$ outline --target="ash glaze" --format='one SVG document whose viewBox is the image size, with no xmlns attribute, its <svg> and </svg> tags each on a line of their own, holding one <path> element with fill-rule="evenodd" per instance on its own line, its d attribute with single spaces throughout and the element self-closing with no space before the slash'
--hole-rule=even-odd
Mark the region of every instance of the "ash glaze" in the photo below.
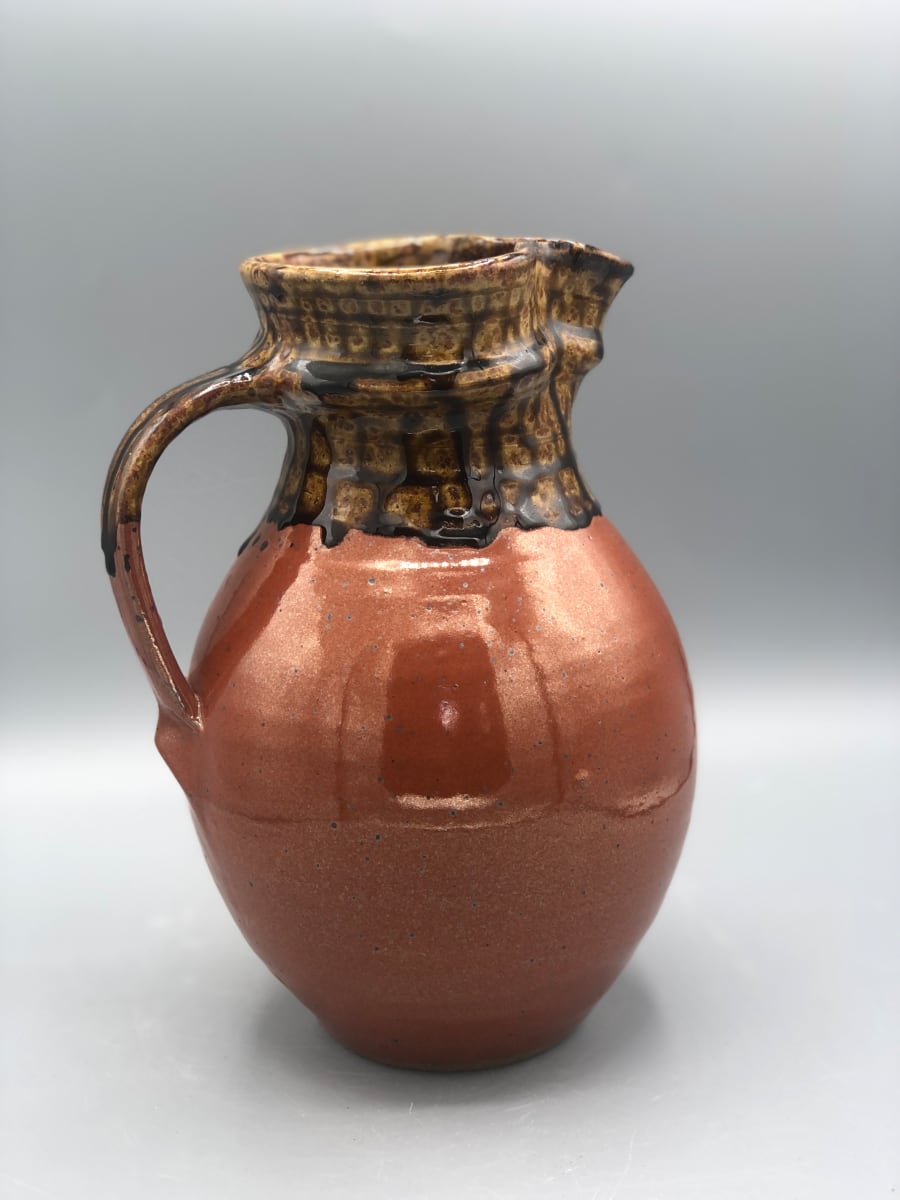
<svg viewBox="0 0 900 1200">
<path fill-rule="evenodd" d="M 363 1054 L 396 1065 L 452 1069 L 511 1061 L 550 1047 L 578 1023 L 620 971 L 661 903 L 685 836 L 694 784 L 695 733 L 690 684 L 678 636 L 654 585 L 580 480 L 570 444 L 569 420 L 576 384 L 601 355 L 600 321 L 631 267 L 603 252 L 566 243 L 460 237 L 370 243 L 250 259 L 242 269 L 261 315 L 261 337 L 241 362 L 166 394 L 134 423 L 112 464 L 104 506 L 104 545 L 120 610 L 161 702 L 157 744 L 187 794 L 210 867 L 234 918 L 257 953 L 341 1041 Z M 163 446 L 198 415 L 239 403 L 273 410 L 288 427 L 288 453 L 271 509 L 243 548 L 206 618 L 187 679 L 173 658 L 153 603 L 140 546 L 140 500 Z"/>
</svg>

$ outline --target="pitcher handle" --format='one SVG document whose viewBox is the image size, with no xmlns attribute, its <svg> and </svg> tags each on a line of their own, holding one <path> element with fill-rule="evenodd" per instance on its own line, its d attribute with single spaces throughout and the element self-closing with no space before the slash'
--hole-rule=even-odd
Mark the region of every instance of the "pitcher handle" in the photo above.
<svg viewBox="0 0 900 1200">
<path fill-rule="evenodd" d="M 167 392 L 146 408 L 125 434 L 111 462 L 104 490 L 102 509 L 102 546 L 114 593 L 125 628 L 143 664 L 160 707 L 191 729 L 202 731 L 203 719 L 201 701 L 179 666 L 166 635 L 152 595 L 141 545 L 141 506 L 150 475 L 166 447 L 191 423 L 217 409 L 261 404 L 256 385 L 261 370 L 238 364 L 200 376 Z"/>
</svg>

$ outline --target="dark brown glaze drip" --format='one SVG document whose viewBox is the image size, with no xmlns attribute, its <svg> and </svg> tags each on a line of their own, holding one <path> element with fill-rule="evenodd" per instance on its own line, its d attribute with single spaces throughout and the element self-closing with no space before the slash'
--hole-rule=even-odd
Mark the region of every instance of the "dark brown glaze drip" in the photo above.
<svg viewBox="0 0 900 1200">
<path fill-rule="evenodd" d="M 280 410 L 289 427 L 289 446 L 282 479 L 267 518 L 282 527 L 300 522 L 322 527 L 326 544 L 336 544 L 351 527 L 383 535 L 410 534 L 439 543 L 488 544 L 505 525 L 579 528 L 600 510 L 580 478 L 570 444 L 568 423 L 556 393 L 553 362 L 546 350 L 536 347 L 511 368 L 501 394 L 461 397 L 442 375 L 431 376 L 429 403 L 417 396 L 415 408 L 406 409 L 399 391 L 394 405 L 366 405 L 355 388 L 358 377 L 351 376 L 344 391 L 336 392 L 334 378 L 323 379 L 312 364 L 301 364 L 293 381 L 282 381 Z M 345 402 L 356 398 L 356 408 Z"/>
</svg>

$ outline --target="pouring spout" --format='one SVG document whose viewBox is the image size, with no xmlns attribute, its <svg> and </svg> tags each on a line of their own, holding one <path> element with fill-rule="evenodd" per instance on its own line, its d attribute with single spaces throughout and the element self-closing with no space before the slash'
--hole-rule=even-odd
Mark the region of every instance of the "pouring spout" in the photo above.
<svg viewBox="0 0 900 1200">
<path fill-rule="evenodd" d="M 623 285 L 633 273 L 634 268 L 630 263 L 610 253 L 589 245 L 564 241 L 534 240 L 535 249 L 546 279 L 548 320 L 561 342 L 565 358 L 577 371 L 585 372 L 598 363 L 603 356 L 602 326 L 606 313 Z"/>
</svg>

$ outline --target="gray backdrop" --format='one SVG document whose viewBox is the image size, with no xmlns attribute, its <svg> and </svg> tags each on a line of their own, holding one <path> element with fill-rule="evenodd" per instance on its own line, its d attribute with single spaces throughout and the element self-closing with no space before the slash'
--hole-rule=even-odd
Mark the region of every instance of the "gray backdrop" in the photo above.
<svg viewBox="0 0 900 1200">
<path fill-rule="evenodd" d="M 897 860 L 900 367 L 900 22 L 895 4 L 862 1 L 539 3 L 523 0 L 306 4 L 281 0 L 6 1 L 0 4 L 0 168 L 3 191 L 3 845 L 0 851 L 3 993 L 0 1196 L 222 1196 L 356 1194 L 391 1197 L 877 1197 L 900 1185 L 889 1120 L 897 1105 Z M 116 616 L 97 545 L 100 486 L 116 441 L 139 409 L 170 385 L 238 356 L 256 323 L 235 268 L 250 253 L 378 235 L 454 231 L 569 237 L 602 245 L 637 264 L 606 324 L 607 360 L 584 385 L 575 430 L 585 477 L 667 596 L 693 668 L 701 733 L 701 773 L 692 835 L 664 911 L 627 972 L 577 1036 L 554 1054 L 503 1072 L 446 1079 L 384 1071 L 333 1048 L 242 945 L 207 876 L 177 788 L 151 748 L 155 706 Z M 282 430 L 260 414 L 220 414 L 189 430 L 156 469 L 145 511 L 145 543 L 158 603 L 183 661 L 218 581 L 267 501 L 281 461 Z"/>
</svg>

